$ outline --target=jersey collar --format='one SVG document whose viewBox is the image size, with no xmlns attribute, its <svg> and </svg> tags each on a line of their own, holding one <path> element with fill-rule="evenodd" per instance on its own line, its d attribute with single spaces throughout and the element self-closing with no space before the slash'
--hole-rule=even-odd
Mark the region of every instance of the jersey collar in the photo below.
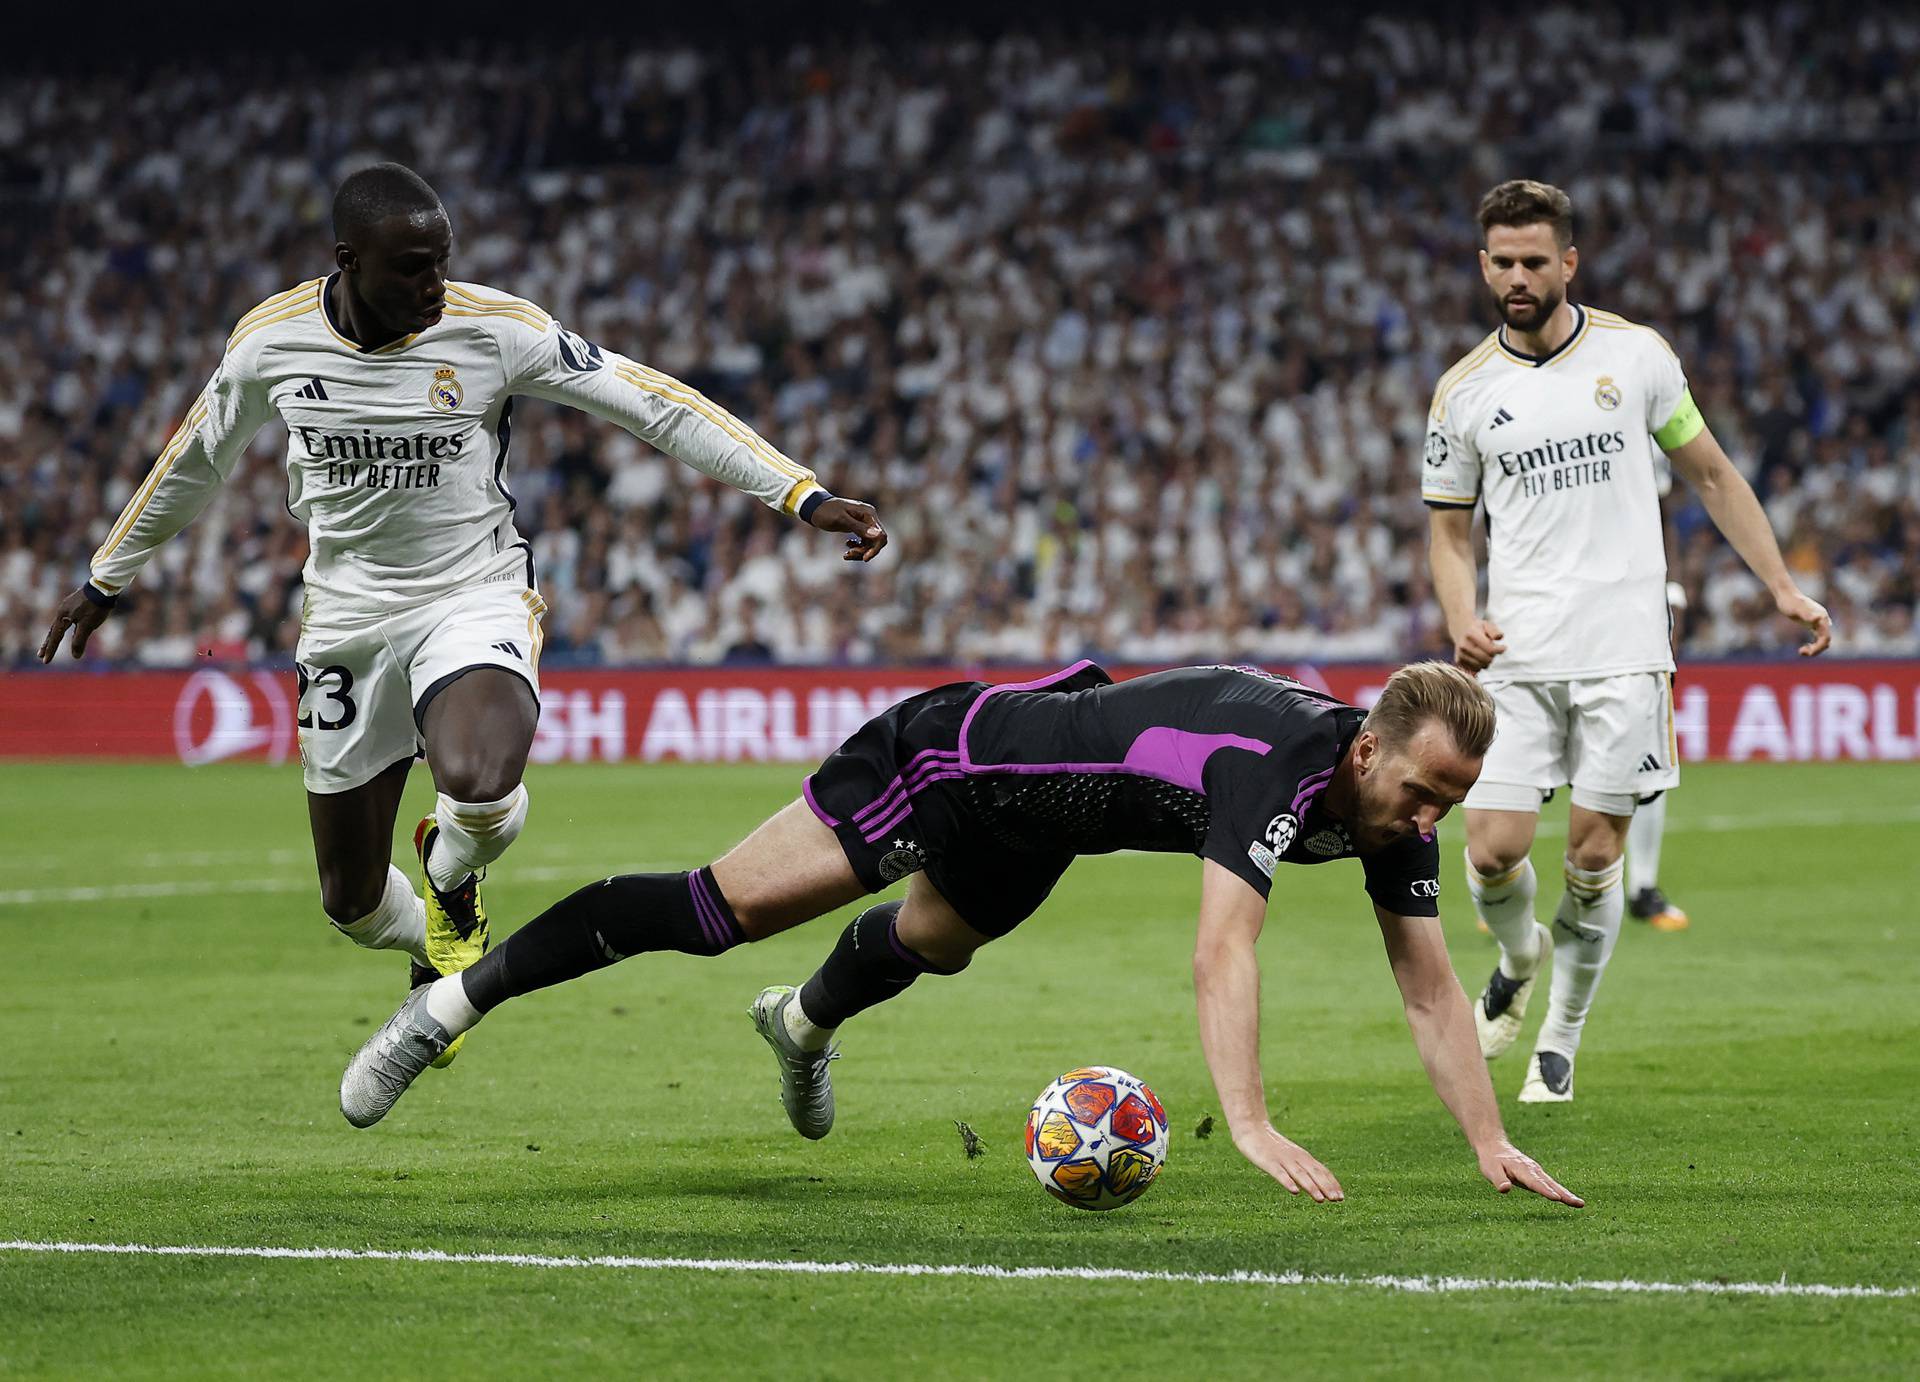
<svg viewBox="0 0 1920 1382">
<path fill-rule="evenodd" d="M 377 354 L 393 352 L 404 348 L 417 338 L 419 333 L 413 333 L 371 349 L 364 347 L 347 336 L 334 316 L 330 290 L 340 274 L 336 271 L 323 280 L 319 289 L 321 314 L 324 323 L 330 333 L 345 346 L 360 354 Z"/>
<path fill-rule="evenodd" d="M 1575 324 L 1566 341 L 1554 350 L 1544 355 L 1536 356 L 1518 350 L 1508 343 L 1507 329 L 1504 324 L 1497 330 L 1496 337 L 1500 349 L 1508 358 L 1520 364 L 1534 368 L 1546 367 L 1569 353 L 1580 344 L 1590 327 L 1590 318 L 1583 306 L 1574 303 Z"/>
</svg>

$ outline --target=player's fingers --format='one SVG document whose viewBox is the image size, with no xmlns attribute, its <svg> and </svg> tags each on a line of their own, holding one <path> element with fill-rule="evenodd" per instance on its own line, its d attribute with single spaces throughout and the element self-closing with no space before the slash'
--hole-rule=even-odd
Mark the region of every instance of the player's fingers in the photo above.
<svg viewBox="0 0 1920 1382">
<path fill-rule="evenodd" d="M 1291 1194 L 1297 1195 L 1301 1193 L 1301 1187 L 1283 1163 L 1266 1168 L 1273 1177 Z"/>
<path fill-rule="evenodd" d="M 1315 1168 L 1329 1200 L 1335 1202 L 1344 1201 L 1344 1189 L 1334 1175 L 1323 1165 L 1316 1163 Z"/>
<path fill-rule="evenodd" d="M 1584 1200 L 1562 1186 L 1536 1163 L 1519 1168 L 1514 1175 L 1525 1188 L 1546 1198 L 1578 1207 L 1584 1207 Z"/>
<path fill-rule="evenodd" d="M 40 659 L 44 663 L 50 662 L 57 651 L 69 622 L 65 614 L 55 617 L 39 650 Z"/>
<path fill-rule="evenodd" d="M 72 627 L 71 656 L 76 659 L 81 657 L 90 636 L 91 630 L 85 623 L 75 622 Z"/>
<path fill-rule="evenodd" d="M 1309 1190 L 1316 1202 L 1325 1202 L 1338 1198 L 1338 1187 L 1331 1174 L 1324 1166 L 1311 1157 L 1306 1157 L 1296 1166 L 1296 1175 Z"/>
</svg>

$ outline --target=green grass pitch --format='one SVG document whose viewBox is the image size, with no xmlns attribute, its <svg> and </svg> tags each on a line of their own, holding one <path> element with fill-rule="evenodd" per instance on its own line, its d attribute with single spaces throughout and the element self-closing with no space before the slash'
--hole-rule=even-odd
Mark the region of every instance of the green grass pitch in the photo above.
<svg viewBox="0 0 1920 1382">
<path fill-rule="evenodd" d="M 1541 1110 L 1513 1103 L 1532 1033 L 1492 1071 L 1512 1137 L 1591 1201 L 1582 1213 L 1491 1192 L 1419 1071 L 1354 864 L 1282 871 L 1263 942 L 1265 1067 L 1276 1122 L 1343 1178 L 1344 1205 L 1295 1200 L 1195 1125 L 1217 1110 L 1195 1032 L 1188 964 L 1199 867 L 1191 858 L 1128 856 L 1082 861 L 1041 914 L 953 980 L 930 980 L 847 1028 L 835 1134 L 811 1145 L 788 1132 L 746 1004 L 765 982 L 800 980 L 832 944 L 843 917 L 710 961 L 648 955 L 500 1010 L 448 1072 L 427 1074 L 383 1125 L 356 1133 L 335 1107 L 342 1062 L 402 996 L 404 961 L 358 951 L 320 918 L 295 769 L 5 765 L 0 784 L 0 1240 L 546 1254 L 1596 1280 L 1920 1285 L 1920 767 L 1693 767 L 1672 808 L 1664 879 L 1695 925 L 1671 937 L 1629 923 L 1586 1038 L 1575 1105 Z M 62 1256 L 0 1250 L 0 1375 L 376 1375 L 999 1376 L 1117 1370 L 1128 1376 L 1912 1376 L 1920 1352 L 1920 1300 L 1496 1290 L 1419 1294 L 1367 1286 L 848 1276 L 407 1262 Z M 791 768 L 536 768 L 529 829 L 486 885 L 498 936 L 577 884 L 614 871 L 687 867 L 707 861 L 798 790 Z M 1056 1205 L 1032 1181 L 1020 1149 L 1026 1103 L 1057 1072 L 1087 1062 L 1121 1065 L 1150 1081 L 1173 1117 L 1170 1164 L 1146 1199 L 1107 1216 Z M 1457 967 L 1476 992 L 1493 955 L 1464 902 L 1457 823 L 1446 825 L 1443 908 Z M 1559 834 L 1542 834 L 1543 915 L 1557 900 Z M 987 1154 L 965 1159 L 954 1119 L 978 1129 Z M 431 800 L 420 771 L 408 807 Z"/>
</svg>

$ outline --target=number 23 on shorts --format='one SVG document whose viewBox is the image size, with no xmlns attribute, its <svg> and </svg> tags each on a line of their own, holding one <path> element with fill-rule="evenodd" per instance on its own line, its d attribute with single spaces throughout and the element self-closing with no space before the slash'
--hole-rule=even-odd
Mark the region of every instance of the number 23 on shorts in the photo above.
<svg viewBox="0 0 1920 1382">
<path fill-rule="evenodd" d="M 350 669 L 338 664 L 316 669 L 296 664 L 299 712 L 297 726 L 302 729 L 337 730 L 352 724 L 359 712 L 351 695 L 354 679 Z M 317 693 L 318 705 L 309 705 L 309 692 Z"/>
</svg>

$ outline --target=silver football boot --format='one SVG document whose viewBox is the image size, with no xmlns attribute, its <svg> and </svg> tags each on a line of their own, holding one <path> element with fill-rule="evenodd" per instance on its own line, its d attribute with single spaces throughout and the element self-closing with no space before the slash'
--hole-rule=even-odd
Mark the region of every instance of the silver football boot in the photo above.
<svg viewBox="0 0 1920 1382">
<path fill-rule="evenodd" d="M 828 1066 L 840 1056 L 836 1046 L 811 1051 L 801 1048 L 789 1034 L 784 1016 L 787 1004 L 797 1001 L 797 989 L 782 985 L 765 988 L 748 1009 L 758 1031 L 774 1051 L 778 1065 L 781 1101 L 793 1127 L 804 1137 L 815 1140 L 825 1137 L 832 1127 L 836 1110 Z"/>
<path fill-rule="evenodd" d="M 353 1126 L 364 1128 L 384 1118 L 415 1078 L 449 1047 L 452 1037 L 426 1010 L 428 984 L 415 988 L 401 1006 L 358 1051 L 341 1077 L 340 1110 Z"/>
</svg>

